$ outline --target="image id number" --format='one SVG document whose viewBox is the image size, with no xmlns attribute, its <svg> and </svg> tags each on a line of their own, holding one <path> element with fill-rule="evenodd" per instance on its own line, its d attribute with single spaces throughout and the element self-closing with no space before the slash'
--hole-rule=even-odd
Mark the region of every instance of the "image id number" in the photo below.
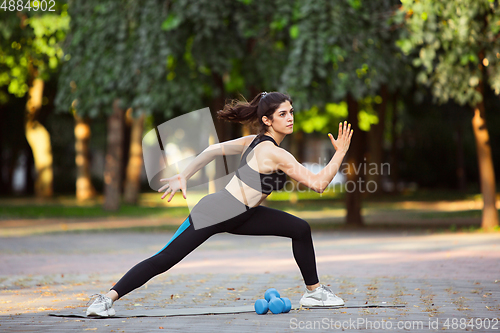
<svg viewBox="0 0 500 333">
<path fill-rule="evenodd" d="M 45 1 L 47 0 L 35 0 L 33 1 L 29 0 L 24 3 L 23 0 L 4 0 L 0 8 L 6 11 L 22 11 L 26 9 L 29 11 L 31 10 L 36 11 L 40 10 L 41 11 L 55 11 L 54 6 L 55 8 L 55 1 L 53 0 Z"/>
<path fill-rule="evenodd" d="M 461 330 L 468 329 L 489 329 L 498 330 L 499 328 L 498 322 L 499 324 L 498 318 L 494 318 L 490 320 L 489 318 L 479 318 L 467 320 L 465 317 L 460 319 L 456 318 L 450 319 L 449 318 L 444 322 L 443 327 L 447 329 L 463 329 Z"/>
</svg>

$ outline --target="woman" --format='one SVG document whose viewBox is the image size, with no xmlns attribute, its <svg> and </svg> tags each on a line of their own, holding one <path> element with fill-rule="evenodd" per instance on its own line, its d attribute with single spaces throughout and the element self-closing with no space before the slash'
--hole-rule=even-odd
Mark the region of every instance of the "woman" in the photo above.
<svg viewBox="0 0 500 333">
<path fill-rule="evenodd" d="M 234 102 L 226 105 L 218 114 L 218 118 L 241 123 L 258 123 L 260 130 L 259 135 L 250 135 L 210 146 L 195 158 L 182 173 L 163 180 L 167 184 L 160 188 L 159 192 L 165 191 L 161 198 L 165 198 L 169 193 L 168 203 L 179 189 L 186 199 L 186 181 L 194 174 L 218 155 L 243 154 L 238 171 L 223 190 L 206 196 L 197 204 L 166 246 L 154 256 L 138 264 L 128 271 L 106 295 L 92 295 L 96 298 L 87 310 L 87 316 L 112 316 L 116 313 L 112 306 L 116 300 L 144 284 L 153 277 L 168 270 L 215 233 L 225 232 L 241 235 L 273 235 L 291 238 L 294 257 L 302 275 L 306 286 L 305 293 L 299 303 L 304 306 L 328 306 L 343 305 L 345 302 L 324 285 L 320 285 L 316 269 L 315 256 L 310 227 L 307 222 L 290 214 L 260 205 L 271 192 L 282 188 L 286 180 L 286 175 L 319 193 L 323 192 L 336 174 L 349 147 L 353 131 L 347 122 L 339 123 L 339 135 L 336 141 L 330 133 L 329 137 L 336 151 L 329 164 L 316 175 L 303 166 L 288 152 L 278 146 L 287 135 L 293 132 L 293 112 L 292 101 L 289 96 L 278 92 L 263 92 L 255 97 L 251 102 Z"/>
</svg>

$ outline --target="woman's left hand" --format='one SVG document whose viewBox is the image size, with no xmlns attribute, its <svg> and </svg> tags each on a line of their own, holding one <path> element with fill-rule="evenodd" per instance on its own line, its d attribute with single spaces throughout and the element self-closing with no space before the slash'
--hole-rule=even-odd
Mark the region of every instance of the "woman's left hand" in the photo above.
<svg viewBox="0 0 500 333">
<path fill-rule="evenodd" d="M 339 152 L 343 154 L 346 154 L 349 148 L 353 132 L 351 128 L 351 124 L 350 123 L 348 124 L 346 120 L 344 123 L 340 122 L 339 125 L 339 132 L 337 140 L 336 141 L 331 133 L 328 134 L 329 138 L 330 137 L 332 144 L 337 152 Z"/>
<path fill-rule="evenodd" d="M 170 192 L 171 194 L 168 200 L 169 203 L 177 190 L 181 189 L 184 199 L 186 199 L 186 179 L 182 174 L 178 174 L 169 178 L 161 179 L 160 178 L 160 182 L 167 182 L 167 184 L 161 187 L 157 192 L 161 192 L 165 190 L 165 192 L 160 199 L 164 199 Z"/>
</svg>

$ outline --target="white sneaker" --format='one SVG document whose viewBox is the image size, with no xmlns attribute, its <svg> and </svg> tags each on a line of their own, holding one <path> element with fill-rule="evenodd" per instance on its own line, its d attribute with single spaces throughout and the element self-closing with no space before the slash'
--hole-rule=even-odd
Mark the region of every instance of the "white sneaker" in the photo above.
<svg viewBox="0 0 500 333">
<path fill-rule="evenodd" d="M 305 307 L 338 306 L 342 306 L 345 304 L 343 300 L 332 292 L 329 288 L 323 285 L 321 285 L 313 291 L 309 291 L 306 287 L 306 292 L 303 296 L 300 301 L 300 305 Z"/>
<path fill-rule="evenodd" d="M 95 298 L 94 302 L 89 306 L 86 312 L 86 316 L 96 316 L 107 317 L 114 316 L 116 313 L 114 309 L 112 308 L 113 302 L 110 298 L 104 295 L 96 294 L 90 296 L 90 301 Z"/>
</svg>

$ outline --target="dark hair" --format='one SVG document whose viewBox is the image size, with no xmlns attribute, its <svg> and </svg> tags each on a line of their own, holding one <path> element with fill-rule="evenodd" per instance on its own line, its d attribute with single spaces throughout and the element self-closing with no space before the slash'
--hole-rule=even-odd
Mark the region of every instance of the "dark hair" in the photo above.
<svg viewBox="0 0 500 333">
<path fill-rule="evenodd" d="M 267 127 L 263 122 L 261 117 L 266 116 L 271 120 L 273 119 L 273 114 L 276 110 L 283 102 L 288 101 L 292 104 L 292 100 L 288 95 L 278 92 L 272 92 L 268 93 L 262 92 L 255 97 L 251 102 L 235 100 L 233 100 L 226 104 L 223 109 L 217 112 L 217 118 L 233 122 L 249 124 L 254 127 L 258 127 L 259 134 L 263 134 L 267 131 Z"/>
</svg>

